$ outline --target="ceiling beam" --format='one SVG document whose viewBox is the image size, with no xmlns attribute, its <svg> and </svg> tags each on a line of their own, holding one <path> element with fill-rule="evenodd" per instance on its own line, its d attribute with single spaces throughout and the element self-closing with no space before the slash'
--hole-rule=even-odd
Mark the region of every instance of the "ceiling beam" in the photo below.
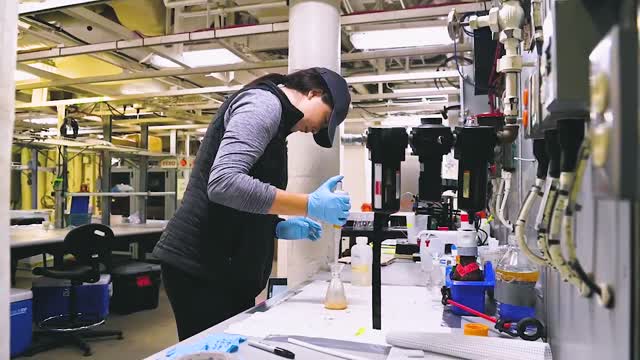
<svg viewBox="0 0 640 360">
<path fill-rule="evenodd" d="M 140 39 L 141 36 L 118 23 L 115 22 L 95 12 L 83 7 L 78 7 L 65 10 L 63 12 L 73 17 L 89 22 L 117 35 L 130 40 Z M 184 63 L 182 61 L 166 51 L 163 47 L 157 46 L 150 46 L 154 53 L 183 67 L 184 68 L 189 68 L 191 67 Z"/>
<path fill-rule="evenodd" d="M 405 105 L 401 106 L 397 105 L 375 106 L 371 107 L 353 107 L 349 112 L 346 119 L 363 118 L 370 118 L 374 116 L 373 114 L 401 113 L 424 112 L 438 112 L 443 110 L 447 103 L 434 104 L 424 103 L 425 104 Z"/>
<path fill-rule="evenodd" d="M 134 71 L 148 71 L 149 67 L 139 63 L 137 61 L 132 61 L 124 58 L 119 55 L 110 53 L 89 53 L 87 55 L 123 69 Z M 69 47 L 74 46 L 78 46 L 76 42 L 58 34 L 47 30 L 42 30 L 42 25 L 36 22 L 30 21 L 28 18 L 23 20 L 27 22 L 33 27 L 25 31 L 32 35 L 55 44 L 61 44 Z M 158 81 L 165 83 L 171 86 L 178 86 L 182 88 L 190 88 L 195 86 L 180 79 L 166 78 L 168 79 L 159 78 Z"/>
<path fill-rule="evenodd" d="M 38 108 L 62 105 L 73 105 L 106 102 L 111 102 L 133 100 L 137 100 L 160 97 L 170 97 L 192 95 L 197 95 L 211 93 L 235 92 L 243 87 L 239 85 L 237 86 L 228 86 L 210 87 L 190 89 L 173 90 L 151 93 L 114 96 L 108 96 L 85 98 L 69 99 L 43 102 L 39 103 L 32 103 L 16 105 L 15 109 L 21 109 Z"/>
<path fill-rule="evenodd" d="M 379 83 L 390 82 L 416 81 L 443 78 L 452 78 L 461 76 L 457 70 L 448 70 L 446 71 L 427 71 L 419 72 L 397 73 L 388 73 L 377 75 L 351 76 L 345 78 L 349 84 Z"/>
<path fill-rule="evenodd" d="M 169 97 L 204 94 L 231 92 L 237 91 L 242 88 L 242 85 L 224 86 L 177 90 L 141 94 L 84 98 L 42 102 L 17 105 L 15 109 L 23 109 L 64 105 L 83 104 L 101 102 L 109 102 L 127 100 L 139 100 L 148 98 L 165 97 Z M 452 77 L 459 77 L 459 73 L 453 69 L 448 71 L 438 71 L 407 73 L 390 73 L 379 75 L 351 76 L 345 78 L 348 84 L 354 84 L 412 81 Z"/>
<path fill-rule="evenodd" d="M 282 23 L 264 24 L 234 28 L 212 30 L 151 37 L 132 40 L 113 41 L 101 43 L 58 48 L 53 48 L 49 50 L 37 51 L 18 54 L 18 61 L 26 61 L 99 52 L 130 49 L 148 46 L 166 45 L 211 40 L 211 41 L 223 38 L 282 32 L 287 32 L 289 27 L 288 22 L 280 22 Z M 424 8 L 418 8 L 403 10 L 387 11 L 363 14 L 353 14 L 341 16 L 341 26 L 396 21 L 402 21 L 441 16 L 446 16 L 451 9 L 451 5 L 443 5 Z M 456 8 L 460 13 L 481 11 L 484 7 L 482 2 L 458 4 Z"/>
<path fill-rule="evenodd" d="M 26 64 L 16 63 L 16 69 L 23 71 L 42 78 L 46 78 L 51 79 L 55 81 L 63 81 L 74 80 L 52 72 L 46 71 Z M 107 89 L 97 88 L 99 87 L 88 85 L 79 85 L 68 86 L 71 88 L 91 94 L 98 95 L 112 95 L 116 94 L 116 93 Z M 38 87 L 41 88 L 47 88 L 45 87 Z"/>
<path fill-rule="evenodd" d="M 59 81 L 50 81 L 27 84 L 17 85 L 15 89 L 22 90 L 34 89 L 48 87 L 56 87 L 85 84 L 129 80 L 191 75 L 206 74 L 220 72 L 237 71 L 263 69 L 274 69 L 288 66 L 288 60 L 270 60 L 259 62 L 247 62 L 235 64 L 194 68 L 190 69 L 168 69 L 148 71 L 102 76 L 89 77 Z M 394 57 L 419 56 L 427 56 L 450 53 L 454 50 L 453 45 L 435 45 L 421 47 L 361 52 L 342 54 L 341 61 L 346 62 Z M 471 50 L 470 44 L 463 44 L 458 47 L 457 51 L 467 51 Z"/>
<path fill-rule="evenodd" d="M 434 96 L 445 95 L 455 95 L 460 93 L 460 90 L 452 87 L 450 88 L 443 88 L 439 89 L 435 88 L 427 90 L 423 90 L 404 93 L 390 93 L 376 94 L 354 95 L 353 94 L 351 98 L 353 102 L 357 102 L 375 100 L 383 100 L 405 98 L 414 98 Z"/>
</svg>

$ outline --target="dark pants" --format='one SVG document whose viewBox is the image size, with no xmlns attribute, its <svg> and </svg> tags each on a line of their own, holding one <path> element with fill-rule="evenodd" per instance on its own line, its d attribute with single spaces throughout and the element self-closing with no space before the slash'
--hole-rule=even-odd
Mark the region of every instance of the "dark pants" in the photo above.
<svg viewBox="0 0 640 360">
<path fill-rule="evenodd" d="M 256 298 L 245 295 L 234 294 L 221 288 L 214 283 L 193 276 L 181 270 L 162 263 L 162 279 L 173 310 L 177 326 L 179 340 L 182 341 L 227 319 L 254 306 Z"/>
</svg>

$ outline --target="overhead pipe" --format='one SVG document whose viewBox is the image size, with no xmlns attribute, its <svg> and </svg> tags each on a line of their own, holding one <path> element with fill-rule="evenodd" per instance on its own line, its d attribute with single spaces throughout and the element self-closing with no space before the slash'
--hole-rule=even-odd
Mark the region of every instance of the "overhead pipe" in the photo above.
<svg viewBox="0 0 640 360">
<path fill-rule="evenodd" d="M 182 12 L 179 16 L 186 18 L 200 17 L 204 16 L 221 15 L 245 11 L 251 11 L 269 9 L 274 8 L 287 7 L 287 1 L 276 1 L 274 2 L 260 3 L 227 7 L 218 7 L 206 10 L 194 12 Z M 177 4 L 181 2 L 169 2 L 168 8 L 172 8 L 184 6 Z M 188 0 L 184 2 L 190 2 Z"/>
</svg>

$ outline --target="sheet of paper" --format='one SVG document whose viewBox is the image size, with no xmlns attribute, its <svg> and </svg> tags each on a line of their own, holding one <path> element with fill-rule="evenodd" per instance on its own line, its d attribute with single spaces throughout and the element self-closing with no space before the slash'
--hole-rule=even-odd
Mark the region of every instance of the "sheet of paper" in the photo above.
<svg viewBox="0 0 640 360">
<path fill-rule="evenodd" d="M 436 291 L 429 291 L 424 287 L 400 286 L 382 286 L 382 317 L 383 331 L 372 330 L 371 313 L 371 287 L 355 287 L 345 283 L 345 291 L 349 304 L 347 309 L 338 311 L 325 309 L 322 302 L 329 282 L 315 281 L 307 286 L 298 294 L 287 301 L 265 312 L 257 313 L 242 321 L 231 325 L 225 332 L 248 336 L 263 337 L 279 335 L 292 335 L 327 338 L 382 345 L 386 345 L 385 336 L 388 331 L 399 330 L 409 330 L 447 333 L 451 331 L 448 327 L 441 326 L 443 307 Z"/>
</svg>

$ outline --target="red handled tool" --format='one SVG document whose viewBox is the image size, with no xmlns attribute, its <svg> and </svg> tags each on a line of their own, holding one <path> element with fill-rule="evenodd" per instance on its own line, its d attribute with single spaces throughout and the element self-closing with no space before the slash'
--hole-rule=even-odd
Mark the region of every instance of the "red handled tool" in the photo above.
<svg viewBox="0 0 640 360">
<path fill-rule="evenodd" d="M 517 322 L 513 322 L 495 318 L 452 300 L 449 298 L 448 289 L 449 288 L 443 287 L 442 291 L 443 297 L 442 301 L 443 305 L 450 305 L 455 306 L 469 313 L 482 318 L 495 324 L 495 328 L 499 331 L 508 334 L 509 336 L 522 338 L 523 340 L 534 341 L 545 337 L 545 330 L 543 324 L 538 320 L 534 318 L 525 318 Z"/>
</svg>

